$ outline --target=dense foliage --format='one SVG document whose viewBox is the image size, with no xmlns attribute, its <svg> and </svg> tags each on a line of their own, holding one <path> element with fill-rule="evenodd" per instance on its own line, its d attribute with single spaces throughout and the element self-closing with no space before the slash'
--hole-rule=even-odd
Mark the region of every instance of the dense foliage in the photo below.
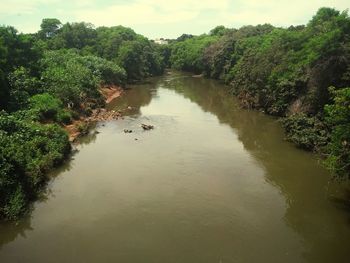
<svg viewBox="0 0 350 263">
<path fill-rule="evenodd" d="M 345 176 L 350 177 L 350 88 L 345 88 L 337 90 L 331 89 L 333 96 L 334 103 L 332 104 L 326 105 L 325 109 L 326 113 L 326 122 L 329 126 L 331 131 L 331 142 L 328 146 L 328 153 L 327 164 L 329 168 Z"/>
<path fill-rule="evenodd" d="M 129 82 L 133 81 L 137 81 L 149 76 L 162 74 L 164 69 L 164 64 L 160 46 L 155 44 L 144 37 L 135 33 L 132 29 L 120 26 L 110 27 L 101 27 L 94 29 L 93 25 L 84 22 L 78 23 L 67 23 L 63 25 L 57 20 L 50 20 L 51 25 L 48 25 L 47 20 L 44 20 L 40 34 L 41 39 L 45 40 L 44 44 L 51 50 L 66 49 L 79 49 L 83 55 L 94 55 L 108 60 L 124 68 L 127 74 L 127 78 Z"/>
<path fill-rule="evenodd" d="M 4 112 L 0 114 L 0 216 L 8 218 L 15 218 L 26 210 L 29 201 L 35 198 L 37 192 L 42 184 L 46 180 L 45 174 L 50 168 L 62 161 L 70 149 L 70 145 L 68 141 L 68 135 L 58 126 L 53 124 L 43 125 L 39 123 L 27 121 L 16 115 L 10 115 Z"/>
<path fill-rule="evenodd" d="M 102 99 L 101 94 L 99 91 L 99 86 L 106 83 L 110 84 L 123 85 L 126 77 L 125 71 L 120 67 L 107 60 L 93 56 L 81 56 L 75 50 L 64 50 L 52 51 L 47 51 L 41 61 L 41 67 L 43 68 L 41 80 L 46 84 L 44 90 L 49 93 L 54 95 L 60 99 L 66 104 L 72 105 L 76 107 L 84 105 L 89 101 L 94 100 L 94 104 L 102 104 Z"/>
<path fill-rule="evenodd" d="M 200 73 L 204 70 L 204 65 L 202 60 L 202 56 L 204 49 L 212 43 L 217 40 L 217 37 L 204 35 L 197 37 L 193 38 L 189 38 L 185 41 L 177 42 L 173 44 L 171 53 L 170 62 L 173 68 L 178 69 Z"/>
<path fill-rule="evenodd" d="M 327 164 L 336 174 L 349 176 L 349 128 L 350 118 L 346 110 L 349 99 L 346 87 L 350 87 L 350 20 L 347 11 L 341 12 L 331 8 L 320 8 L 317 13 L 306 26 L 292 26 L 288 28 L 277 28 L 270 25 L 245 26 L 239 29 L 228 29 L 222 26 L 216 27 L 207 35 L 183 37 L 178 39 L 170 44 L 171 55 L 170 63 L 173 68 L 201 73 L 208 77 L 222 80 L 231 86 L 232 93 L 238 97 L 242 106 L 261 110 L 269 114 L 284 117 L 283 124 L 287 133 L 287 138 L 303 148 L 320 152 L 327 156 Z M 336 92 L 329 92 L 330 85 L 338 88 Z"/>
<path fill-rule="evenodd" d="M 83 23 L 67 23 L 63 25 L 58 19 L 49 18 L 42 20 L 41 29 L 35 34 L 20 34 L 12 27 L 0 26 L 0 218 L 15 219 L 26 211 L 31 200 L 35 199 L 43 184 L 47 178 L 46 173 L 53 167 L 64 160 L 70 149 L 69 137 L 61 126 L 69 123 L 76 117 L 82 114 L 89 114 L 92 108 L 103 106 L 104 100 L 100 91 L 101 86 L 114 85 L 124 87 L 127 82 L 139 81 L 146 77 L 163 73 L 165 65 L 162 47 L 137 34 L 133 30 L 121 26 L 108 28 L 104 27 L 95 29 L 91 24 Z"/>
<path fill-rule="evenodd" d="M 78 114 L 89 114 L 91 109 L 104 104 L 99 88 L 106 85 L 123 86 L 127 83 L 141 80 L 149 76 L 162 74 L 166 66 L 181 70 L 189 71 L 226 82 L 244 107 L 258 109 L 270 114 L 282 117 L 287 137 L 300 147 L 322 153 L 326 158 L 326 165 L 338 175 L 349 176 L 350 170 L 350 48 L 350 19 L 347 13 L 328 8 L 321 8 L 307 25 L 278 28 L 268 24 L 231 29 L 220 25 L 206 34 L 196 36 L 185 34 L 174 40 L 169 40 L 170 45 L 158 45 L 130 29 L 121 26 L 96 28 L 92 25 L 84 22 L 63 24 L 56 18 L 43 19 L 39 32 L 32 34 L 20 34 L 11 26 L 0 26 L 0 217 L 10 219 L 16 218 L 27 210 L 29 202 L 34 199 L 46 179 L 45 173 L 64 159 L 70 148 L 68 137 L 61 125 L 70 123 Z"/>
</svg>

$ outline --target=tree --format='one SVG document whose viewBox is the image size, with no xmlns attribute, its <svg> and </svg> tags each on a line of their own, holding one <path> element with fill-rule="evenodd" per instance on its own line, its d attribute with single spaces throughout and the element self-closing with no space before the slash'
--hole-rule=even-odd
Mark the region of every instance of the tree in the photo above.
<svg viewBox="0 0 350 263">
<path fill-rule="evenodd" d="M 177 42 L 185 41 L 186 40 L 194 37 L 194 35 L 190 34 L 182 34 L 181 36 L 176 39 L 176 43 Z"/>
<path fill-rule="evenodd" d="M 7 109 L 10 99 L 10 92 L 9 74 L 17 68 L 22 66 L 28 69 L 31 74 L 38 74 L 38 61 L 40 57 L 40 53 L 34 46 L 34 42 L 35 40 L 33 36 L 24 34 L 19 34 L 15 28 L 7 26 L 5 27 L 0 27 L 0 109 Z"/>
<path fill-rule="evenodd" d="M 145 75 L 144 76 L 143 65 L 144 63 L 142 54 L 143 50 L 142 46 L 140 42 L 134 41 L 124 41 L 119 50 L 118 55 L 116 59 L 117 63 L 123 67 L 126 70 L 128 79 L 129 81 L 133 81 L 142 79 Z"/>
<path fill-rule="evenodd" d="M 41 30 L 38 33 L 39 36 L 43 39 L 47 38 L 51 38 L 55 36 L 58 32 L 61 27 L 62 27 L 62 23 L 58 19 L 54 18 L 46 18 L 44 19 L 43 19 L 41 24 L 40 26 Z"/>
<path fill-rule="evenodd" d="M 204 51 L 206 47 L 218 40 L 218 36 L 202 35 L 197 37 L 193 37 L 180 42 L 175 42 L 171 47 L 172 51 L 171 53 L 170 62 L 173 67 L 177 69 L 189 71 L 196 73 L 202 73 L 204 69 L 203 58 Z"/>
<path fill-rule="evenodd" d="M 210 31 L 210 35 L 221 36 L 225 35 L 225 33 L 229 30 L 224 27 L 226 26 L 221 25 L 216 27 Z"/>
<path fill-rule="evenodd" d="M 29 97 L 37 93 L 41 92 L 41 84 L 39 80 L 34 77 L 30 76 L 29 70 L 23 67 L 16 68 L 16 70 L 9 74 L 9 84 L 10 86 L 9 91 L 9 95 L 8 108 L 12 111 L 20 109 L 26 106 L 28 101 Z"/>
</svg>

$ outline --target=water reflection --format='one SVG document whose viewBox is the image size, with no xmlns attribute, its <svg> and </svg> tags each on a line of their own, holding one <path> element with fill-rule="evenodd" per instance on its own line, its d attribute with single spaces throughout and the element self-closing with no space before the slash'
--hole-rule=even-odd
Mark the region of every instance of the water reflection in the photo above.
<svg viewBox="0 0 350 263">
<path fill-rule="evenodd" d="M 6 244 L 11 242 L 15 240 L 18 236 L 21 236 L 25 238 L 29 231 L 32 231 L 30 216 L 26 216 L 25 218 L 17 222 L 0 222 L 0 249 Z"/>
<path fill-rule="evenodd" d="M 88 262 L 104 261 L 113 262 L 219 262 L 343 262 L 347 259 L 347 250 L 350 239 L 348 217 L 344 209 L 340 210 L 328 198 L 338 186 L 329 180 L 329 174 L 317 162 L 314 156 L 298 149 L 283 140 L 283 133 L 277 120 L 258 112 L 241 110 L 233 97 L 227 93 L 227 88 L 211 80 L 193 78 L 189 75 L 172 73 L 164 77 L 152 79 L 152 83 L 136 85 L 124 95 L 111 103 L 110 108 L 124 111 L 125 119 L 114 122 L 98 123 L 88 137 L 83 137 L 78 148 L 79 154 L 73 155 L 71 161 L 53 173 L 53 178 L 42 202 L 37 202 L 33 215 L 13 225 L 0 224 L 0 255 L 8 262 L 21 258 L 13 251 L 19 251 L 32 262 L 43 261 L 52 255 L 53 261 L 62 262 L 66 259 Z M 143 132 L 139 123 L 148 120 L 157 127 L 151 132 Z M 125 128 L 134 130 L 131 134 L 122 133 Z"/>
<path fill-rule="evenodd" d="M 26 238 L 29 233 L 34 230 L 31 220 L 33 211 L 35 210 L 35 206 L 40 203 L 45 203 L 55 196 L 55 195 L 50 186 L 53 185 L 57 178 L 59 180 L 59 175 L 72 169 L 74 164 L 74 155 L 79 152 L 77 150 L 73 150 L 67 160 L 60 166 L 51 171 L 49 176 L 49 180 L 46 187 L 39 194 L 38 199 L 35 203 L 31 204 L 27 214 L 19 220 L 11 222 L 0 221 L 0 250 L 4 245 L 13 241 L 20 237 Z"/>
<path fill-rule="evenodd" d="M 107 122 L 100 122 L 98 123 L 92 123 L 88 134 L 78 138 L 77 142 L 73 146 L 73 151 L 67 160 L 59 167 L 53 170 L 50 174 L 50 180 L 47 187 L 43 189 L 38 198 L 37 202 L 32 205 L 27 216 L 20 220 L 15 222 L 0 222 L 0 249 L 4 245 L 13 241 L 20 236 L 25 238 L 29 231 L 34 231 L 31 222 L 32 213 L 35 208 L 35 205 L 39 203 L 46 203 L 50 198 L 54 198 L 55 194 L 50 186 L 54 184 L 56 180 L 59 180 L 59 175 L 69 171 L 74 167 L 74 156 L 86 146 L 95 142 L 98 134 L 99 134 L 98 130 L 101 126 L 105 126 Z M 152 81 L 141 85 L 132 85 L 126 94 L 120 98 L 111 102 L 108 106 L 108 109 L 113 109 L 122 110 L 124 116 L 130 115 L 137 116 L 141 116 L 140 108 L 147 105 L 151 102 L 152 98 L 156 96 L 157 91 L 155 88 L 154 81 L 157 81 L 157 78 L 152 79 Z M 126 109 L 131 106 L 131 110 Z"/>
<path fill-rule="evenodd" d="M 345 262 L 349 251 L 347 245 L 350 238 L 349 210 L 345 209 L 349 203 L 343 203 L 341 212 L 331 199 L 343 200 L 333 196 L 343 192 L 338 189 L 343 189 L 342 184 L 332 181 L 329 174 L 321 165 L 317 165 L 316 157 L 304 151 L 297 149 L 292 145 L 287 143 L 282 147 L 283 133 L 281 127 L 274 118 L 266 116 L 258 112 L 243 110 L 238 108 L 234 98 L 228 95 L 227 88 L 212 80 L 196 79 L 184 75 L 180 78 L 175 78 L 171 81 L 164 81 L 163 87 L 176 91 L 197 104 L 205 111 L 215 114 L 221 123 L 226 124 L 233 128 L 246 149 L 261 163 L 266 170 L 265 177 L 268 182 L 278 187 L 285 197 L 287 206 L 285 217 L 285 222 L 303 237 L 305 244 L 305 251 L 304 256 L 308 262 L 333 262 L 337 258 L 336 262 Z"/>
<path fill-rule="evenodd" d="M 153 98 L 157 97 L 157 90 L 156 88 L 161 78 L 152 78 L 147 84 L 130 85 L 130 89 L 125 92 L 121 97 L 114 100 L 108 105 L 108 109 L 118 110 L 122 111 L 124 116 L 128 116 L 132 115 L 135 117 L 141 116 L 140 108 L 149 104 Z"/>
</svg>

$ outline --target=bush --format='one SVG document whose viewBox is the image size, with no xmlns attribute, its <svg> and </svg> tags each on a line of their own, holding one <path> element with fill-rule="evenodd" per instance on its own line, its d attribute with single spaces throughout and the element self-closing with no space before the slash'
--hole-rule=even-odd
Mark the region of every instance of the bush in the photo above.
<svg viewBox="0 0 350 263">
<path fill-rule="evenodd" d="M 304 149 L 318 151 L 328 143 L 329 137 L 327 130 L 323 122 L 316 117 L 309 117 L 304 114 L 295 114 L 286 118 L 282 119 L 282 124 L 286 132 L 286 136 L 288 140 L 294 143 L 299 147 Z"/>
<path fill-rule="evenodd" d="M 18 217 L 24 212 L 28 206 L 29 202 L 35 198 L 45 180 L 47 179 L 46 174 L 50 169 L 63 161 L 66 155 L 70 150 L 70 144 L 66 132 L 60 127 L 56 125 L 45 125 L 24 119 L 22 120 L 15 116 L 2 112 L 0 115 L 0 217 L 11 219 Z"/>
<path fill-rule="evenodd" d="M 326 118 L 326 123 L 330 126 L 331 134 L 331 139 L 330 143 L 327 148 L 328 157 L 326 161 L 326 165 L 337 174 L 341 176 L 350 178 L 350 88 L 346 88 L 338 90 L 331 88 L 331 92 L 334 97 L 334 104 L 327 105 L 325 106 Z"/>
<path fill-rule="evenodd" d="M 94 73 L 93 71 L 81 62 L 81 57 L 75 52 L 71 50 L 62 50 L 58 51 L 52 51 L 46 52 L 44 59 L 41 62 L 44 69 L 42 76 L 43 82 L 46 84 L 45 91 L 59 98 L 65 105 L 71 104 L 78 109 L 82 103 L 85 103 L 90 100 L 96 100 L 98 104 L 102 99 L 101 95 L 98 90 L 98 85 L 101 81 L 99 75 Z"/>
<path fill-rule="evenodd" d="M 91 70 L 92 73 L 100 79 L 101 83 L 101 84 L 105 84 L 116 85 L 124 86 L 124 85 L 126 81 L 126 71 L 122 68 L 116 64 L 112 62 L 102 58 L 94 56 L 88 55 L 90 56 L 82 56 L 78 58 L 81 63 L 82 64 Z"/>
<path fill-rule="evenodd" d="M 55 120 L 59 123 L 64 124 L 70 124 L 72 120 L 72 115 L 70 111 L 64 109 L 64 110 L 59 111 L 56 116 Z"/>
<path fill-rule="evenodd" d="M 27 115 L 30 116 L 30 119 L 43 122 L 48 121 L 53 121 L 64 124 L 67 124 L 71 122 L 72 117 L 69 111 L 65 110 L 63 107 L 63 103 L 58 99 L 47 93 L 42 93 L 44 94 L 39 94 L 34 96 L 29 99 L 29 107 Z"/>
<path fill-rule="evenodd" d="M 9 99 L 8 106 L 9 110 L 13 111 L 15 110 L 22 109 L 27 106 L 28 101 L 29 97 L 40 92 L 41 92 L 41 82 L 37 79 L 31 76 L 29 70 L 23 67 L 20 67 L 15 70 L 9 74 Z"/>
</svg>

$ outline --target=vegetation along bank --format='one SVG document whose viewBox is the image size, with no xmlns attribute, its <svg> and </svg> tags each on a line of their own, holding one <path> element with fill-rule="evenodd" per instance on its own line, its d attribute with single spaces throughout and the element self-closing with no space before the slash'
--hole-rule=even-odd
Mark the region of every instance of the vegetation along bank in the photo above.
<svg viewBox="0 0 350 263">
<path fill-rule="evenodd" d="M 35 199 L 47 179 L 47 171 L 61 163 L 70 152 L 69 136 L 64 129 L 83 118 L 94 118 L 106 102 L 104 94 L 112 87 L 124 87 L 128 83 L 136 82 L 150 76 L 161 75 L 166 67 L 187 71 L 223 81 L 228 84 L 232 94 L 236 95 L 243 107 L 257 109 L 282 118 L 288 139 L 302 148 L 320 153 L 324 157 L 327 167 L 340 177 L 348 179 L 350 172 L 350 19 L 346 11 L 342 12 L 329 8 L 321 8 L 308 24 L 281 28 L 267 24 L 233 29 L 218 26 L 207 34 L 196 36 L 185 34 L 175 40 L 169 40 L 169 45 L 158 45 L 130 29 L 120 26 L 95 28 L 89 23 L 62 23 L 56 19 L 44 19 L 38 32 L 34 34 L 20 34 L 11 26 L 0 26 L 0 218 L 15 219 L 27 211 L 31 201 Z"/>
<path fill-rule="evenodd" d="M 285 129 L 287 138 L 301 148 L 320 153 L 325 160 L 325 165 L 341 178 L 350 178 L 350 172 L 350 20 L 347 11 L 341 12 L 331 8 L 320 8 L 307 25 L 291 26 L 287 28 L 279 28 L 268 24 L 253 26 L 245 26 L 239 29 L 231 29 L 220 26 L 213 29 L 210 33 L 198 36 L 184 35 L 170 43 L 165 59 L 170 66 L 176 69 L 189 71 L 223 81 L 229 85 L 232 94 L 236 95 L 243 107 L 257 109 L 269 114 L 282 117 L 282 123 Z"/>
<path fill-rule="evenodd" d="M 162 54 L 162 48 L 130 29 L 120 26 L 95 28 L 89 23 L 70 23 L 62 24 L 58 19 L 43 19 L 40 31 L 34 34 L 20 34 L 11 26 L 0 26 L 0 218 L 15 219 L 27 211 L 30 203 L 36 198 L 47 180 L 47 172 L 62 162 L 70 152 L 71 148 L 66 128 L 74 138 L 77 132 L 86 128 L 81 119 L 108 119 L 116 116 L 99 109 L 109 100 L 119 94 L 117 87 L 124 87 L 127 83 L 139 81 L 150 76 L 162 74 L 165 67 Z"/>
</svg>

